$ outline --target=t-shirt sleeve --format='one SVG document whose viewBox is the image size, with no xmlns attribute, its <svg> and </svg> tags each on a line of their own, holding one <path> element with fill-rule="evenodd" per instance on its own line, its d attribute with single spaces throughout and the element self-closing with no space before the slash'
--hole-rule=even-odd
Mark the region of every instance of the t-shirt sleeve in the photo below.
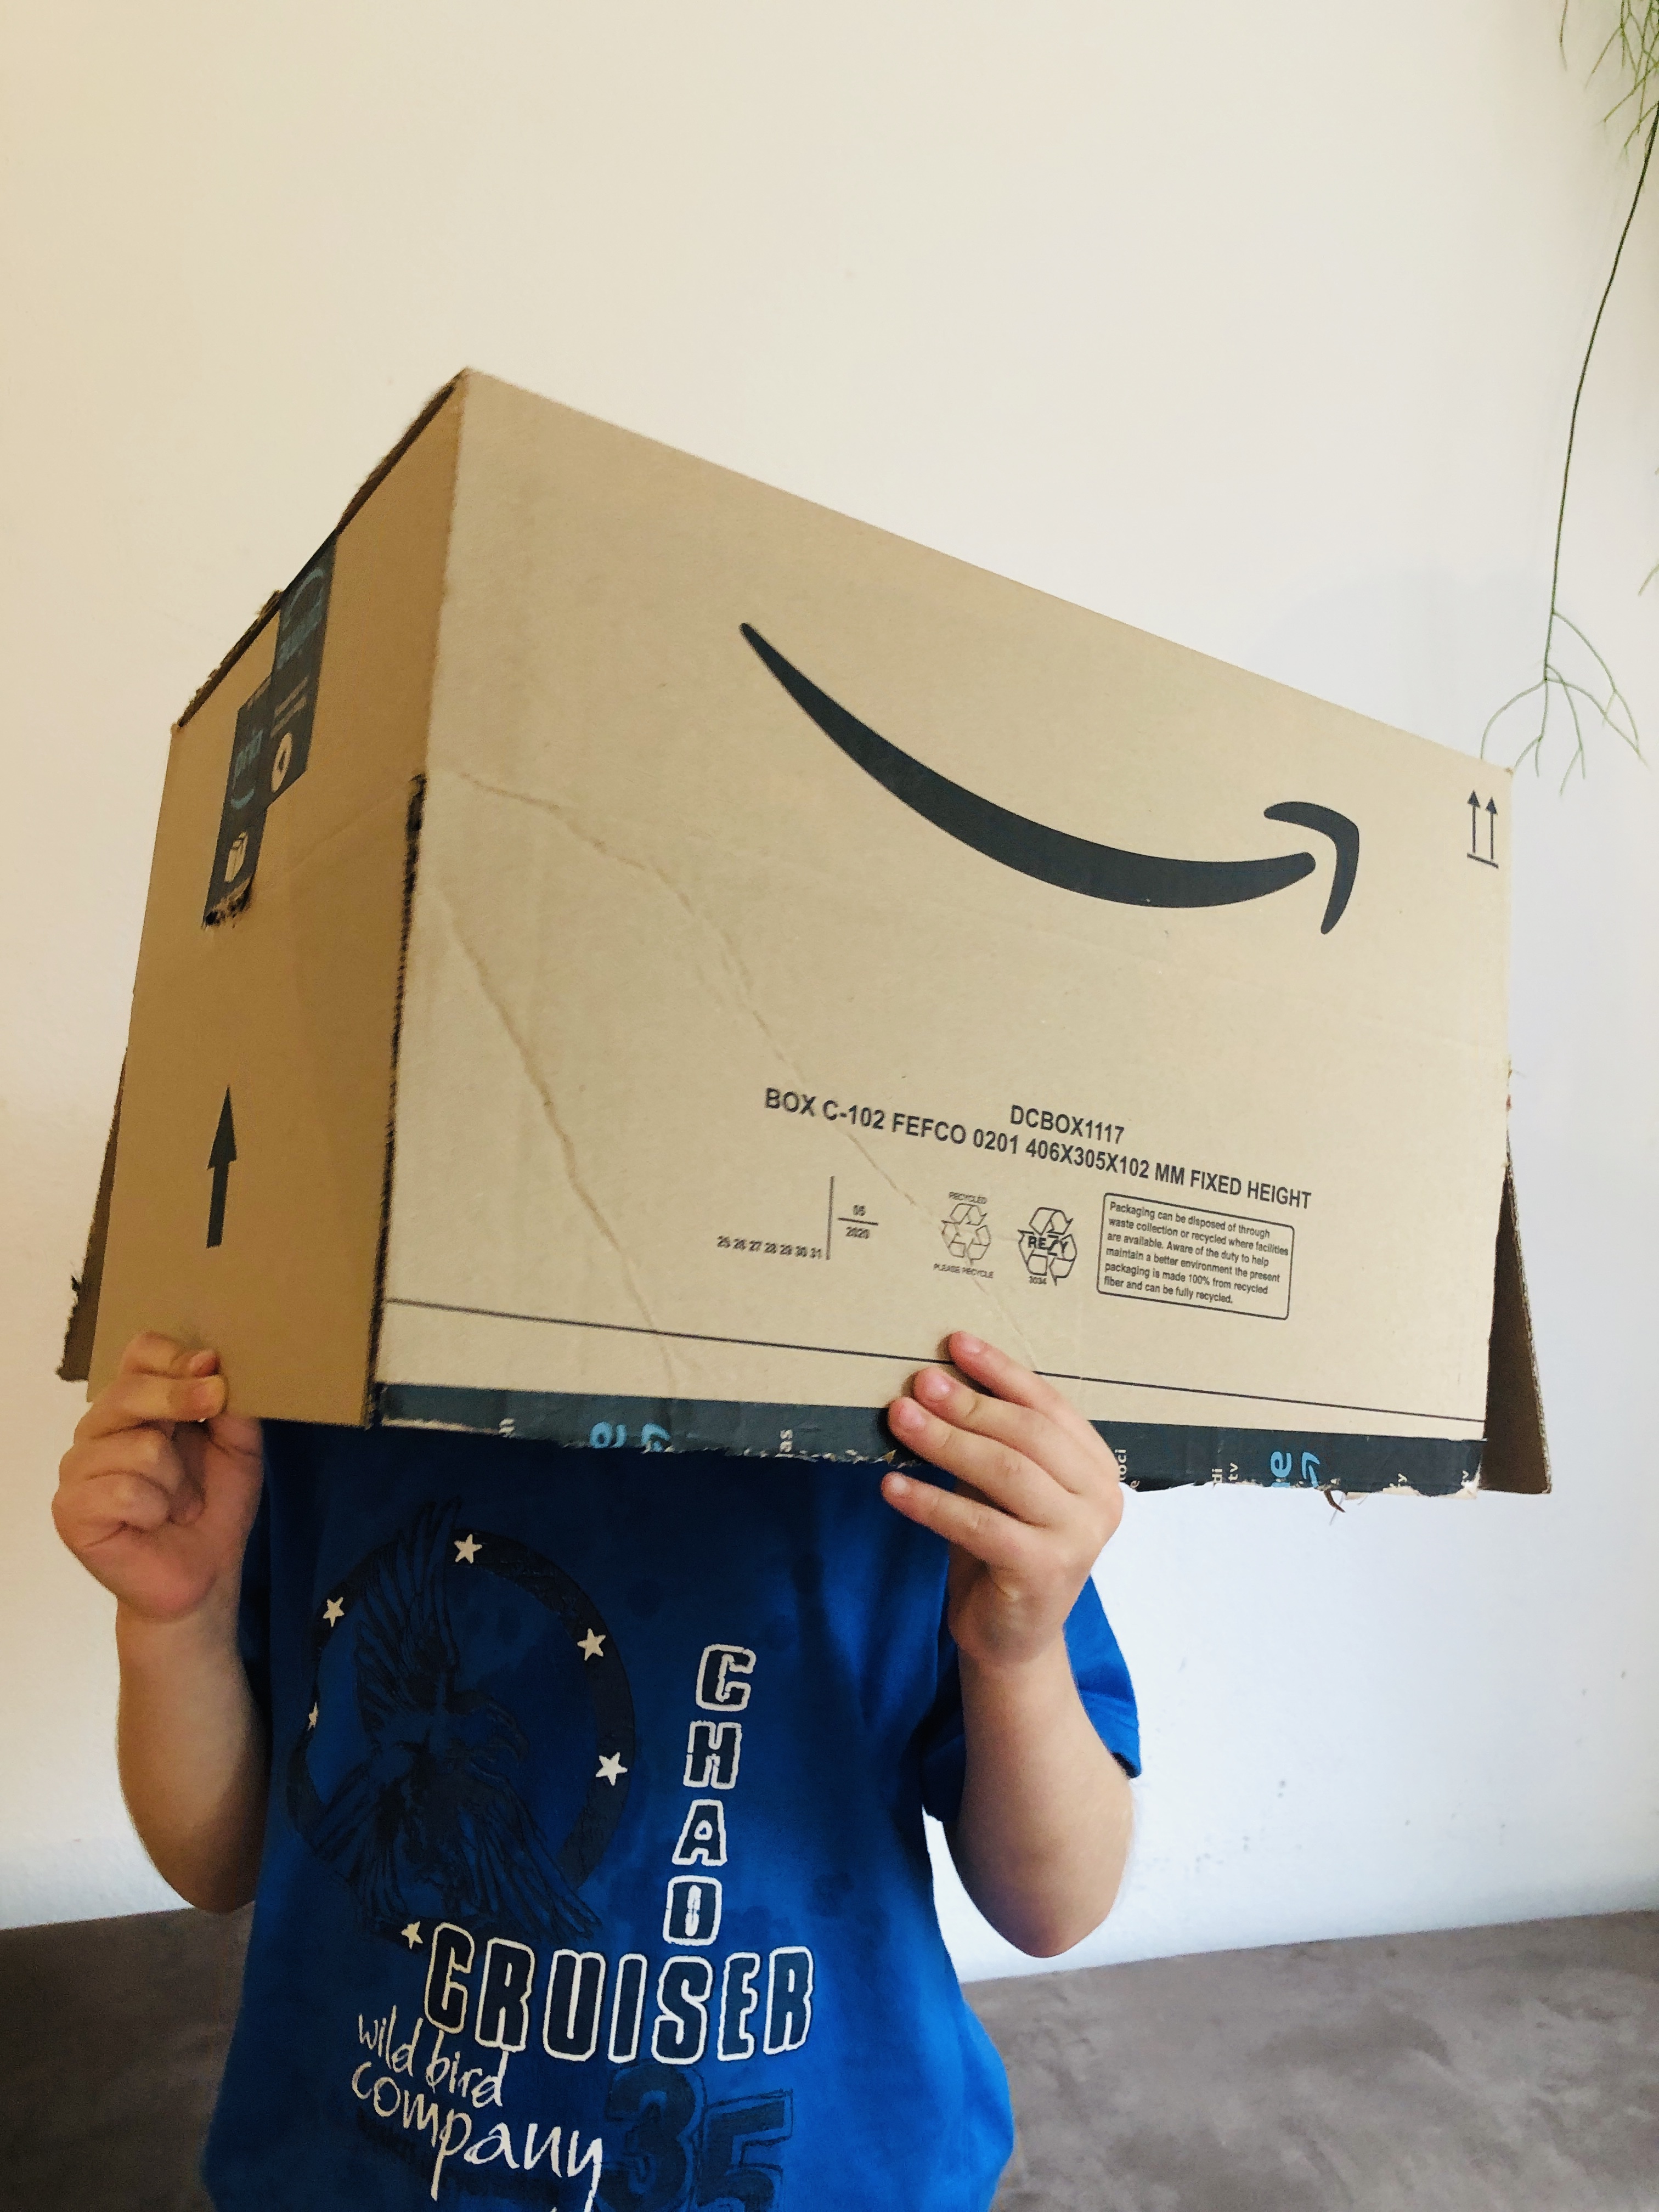
<svg viewBox="0 0 1659 2212">
<path fill-rule="evenodd" d="M 1128 1671 L 1092 1580 L 1085 1583 L 1066 1623 L 1065 1638 L 1073 1677 L 1085 1709 L 1099 1737 L 1132 1778 L 1141 1771 L 1137 1705 Z M 958 1666 L 955 1647 L 947 1632 L 942 1631 L 939 1694 L 925 1730 L 922 1746 L 922 1797 L 925 1809 L 948 1825 L 959 1813 L 965 1769 L 965 1746 Z"/>
</svg>

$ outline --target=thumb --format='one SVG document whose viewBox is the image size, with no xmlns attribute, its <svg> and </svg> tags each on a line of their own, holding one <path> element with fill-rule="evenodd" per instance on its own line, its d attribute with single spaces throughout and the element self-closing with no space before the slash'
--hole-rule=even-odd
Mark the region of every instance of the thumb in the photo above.
<svg viewBox="0 0 1659 2212">
<path fill-rule="evenodd" d="M 250 1416 L 221 1413 L 205 1424 L 209 1439 L 216 1449 L 237 1459 L 258 1462 L 262 1457 L 262 1427 L 258 1419 Z"/>
</svg>

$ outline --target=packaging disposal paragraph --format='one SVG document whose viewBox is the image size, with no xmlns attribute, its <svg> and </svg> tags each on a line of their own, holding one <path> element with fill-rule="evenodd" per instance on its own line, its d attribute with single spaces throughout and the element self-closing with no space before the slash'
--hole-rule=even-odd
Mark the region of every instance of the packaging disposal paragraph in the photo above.
<svg viewBox="0 0 1659 2212">
<path fill-rule="evenodd" d="M 1098 1287 L 1103 1294 L 1194 1306 L 1283 1321 L 1289 1316 L 1294 1231 L 1287 1224 L 1109 1194 L 1103 1199 Z"/>
</svg>

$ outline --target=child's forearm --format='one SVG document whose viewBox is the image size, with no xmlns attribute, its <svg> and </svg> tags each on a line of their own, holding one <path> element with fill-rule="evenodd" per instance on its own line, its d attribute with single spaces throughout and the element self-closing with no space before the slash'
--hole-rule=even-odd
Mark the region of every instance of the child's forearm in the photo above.
<svg viewBox="0 0 1659 2212">
<path fill-rule="evenodd" d="M 990 1670 L 963 1653 L 960 1670 L 968 1756 L 961 1812 L 951 1835 L 952 1854 L 967 1890 L 981 1912 L 1006 1939 L 1031 1955 L 1050 1957 L 1082 1941 L 1109 1913 L 1121 1880 L 1132 1833 L 1132 1798 L 1126 1775 L 1094 1730 L 1076 1690 L 1063 1641 L 1024 1665 Z"/>
<path fill-rule="evenodd" d="M 236 1647 L 234 1607 L 212 1601 L 179 1620 L 157 1622 L 118 1607 L 116 1634 L 121 1673 L 118 1736 L 120 1779 L 131 1819 L 158 1872 L 189 1903 L 211 1911 L 230 1911 L 253 1896 L 263 1839 L 267 1784 L 267 1756 L 264 1729 Z"/>
<path fill-rule="evenodd" d="M 949 1625 L 959 1656 L 967 1753 L 963 1799 L 951 1846 L 969 1893 L 994 1927 L 1029 1954 L 1049 1956 L 1078 1942 L 1107 1915 L 1121 1882 L 1132 1827 L 1127 1779 L 1091 1727 L 1071 1674 L 1063 1628 L 1123 1510 L 1119 1465 L 1099 1431 L 1047 1381 L 971 1334 L 956 1332 L 947 1346 L 957 1373 L 927 1367 L 888 1408 L 889 1425 L 902 1449 L 956 1479 L 954 1490 L 893 1468 L 882 1480 L 883 1495 L 896 1510 L 950 1541 Z"/>
</svg>

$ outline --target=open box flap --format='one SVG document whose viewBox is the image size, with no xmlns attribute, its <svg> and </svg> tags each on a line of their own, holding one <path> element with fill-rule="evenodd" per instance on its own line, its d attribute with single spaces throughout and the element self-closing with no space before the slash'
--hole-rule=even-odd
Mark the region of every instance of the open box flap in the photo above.
<svg viewBox="0 0 1659 2212">
<path fill-rule="evenodd" d="M 73 1279 L 73 1297 L 58 1376 L 64 1381 L 86 1382 L 89 1375 L 106 1243 L 121 1109 L 121 1087 L 119 1084 L 106 1144 L 81 1274 Z"/>
<path fill-rule="evenodd" d="M 221 1351 L 240 1411 L 352 1425 L 368 1418 L 407 888 L 410 795 L 422 774 L 459 434 L 453 394 L 284 596 L 277 616 L 173 735 L 141 945 L 120 1131 L 95 1307 L 88 1284 L 73 1362 L 96 1391 L 113 1371 L 124 1341 L 144 1328 Z M 231 779 L 246 756 L 252 809 L 234 836 Z M 270 682 L 291 612 L 293 649 L 279 688 Z M 78 1340 L 92 1335 L 89 1373 Z"/>
<path fill-rule="evenodd" d="M 428 426 L 469 373 L 464 369 L 434 392 L 389 450 L 368 473 L 343 509 L 335 529 L 343 530 L 354 518 L 392 470 Z M 196 690 L 174 725 L 175 732 L 191 720 L 282 607 L 283 593 L 279 591 L 270 595 L 243 633 Z"/>
<path fill-rule="evenodd" d="M 1481 1490 L 1542 1495 L 1552 1486 L 1532 1325 L 1521 1249 L 1511 1160 L 1506 1166 L 1496 1249 L 1493 1310 L 1485 1425 L 1486 1437 L 1480 1480 Z"/>
</svg>

